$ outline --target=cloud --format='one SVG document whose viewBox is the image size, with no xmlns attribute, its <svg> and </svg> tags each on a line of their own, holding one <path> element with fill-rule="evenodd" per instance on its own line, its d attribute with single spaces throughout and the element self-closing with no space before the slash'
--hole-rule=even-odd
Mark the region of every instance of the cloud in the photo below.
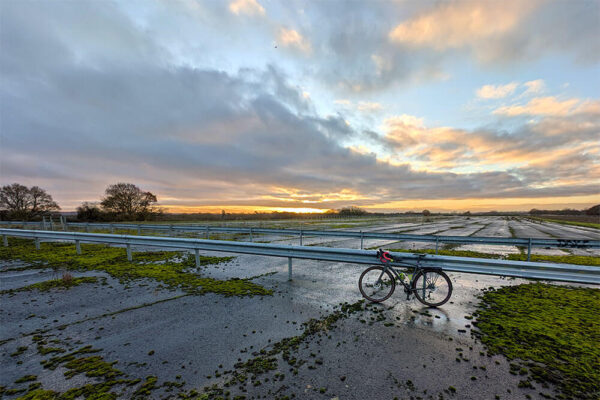
<svg viewBox="0 0 600 400">
<path fill-rule="evenodd" d="M 229 9 L 233 14 L 240 15 L 261 16 L 265 15 L 265 10 L 261 4 L 256 0 L 235 0 L 229 3 Z"/>
<path fill-rule="evenodd" d="M 357 104 L 357 109 L 362 112 L 375 112 L 380 111 L 383 109 L 383 105 L 377 102 L 370 102 L 362 101 Z"/>
<path fill-rule="evenodd" d="M 554 193 L 588 194 L 596 189 L 589 179 L 587 185 L 566 183 L 579 181 L 579 175 L 563 175 L 555 188 L 538 189 L 543 184 L 553 184 L 554 171 L 561 167 L 548 162 L 512 170 L 486 169 L 489 164 L 540 159 L 559 148 L 568 166 L 583 152 L 591 159 L 598 158 L 591 143 L 597 138 L 598 126 L 591 114 L 597 103 L 582 101 L 573 107 L 588 111 L 543 118 L 512 133 L 482 129 L 470 131 L 447 127 L 427 127 L 423 119 L 407 114 L 388 119 L 385 138 L 370 130 L 359 131 L 347 124 L 342 115 L 322 116 L 300 87 L 275 65 L 227 70 L 184 63 L 160 37 L 128 15 L 114 3 L 98 2 L 69 4 L 8 2 L 2 4 L 0 68 L 4 78 L 0 81 L 1 183 L 19 182 L 46 187 L 65 209 L 74 208 L 80 201 L 99 199 L 106 185 L 120 181 L 134 182 L 174 204 L 222 206 L 228 204 L 280 207 L 306 207 L 307 202 L 319 202 L 322 207 L 338 208 L 351 202 L 360 205 L 401 200 L 525 196 L 550 196 Z M 357 151 L 344 146 L 345 139 L 365 136 L 396 151 L 389 162 L 378 157 L 379 151 Z M 350 76 L 365 77 L 354 82 L 375 85 L 373 59 L 366 57 L 353 65 L 349 62 Z M 364 26 L 348 36 L 331 38 L 343 56 L 327 67 L 353 59 L 351 49 L 364 42 L 352 42 Z M 414 65 L 398 56 L 394 61 L 395 68 L 413 69 Z M 395 80 L 400 69 L 380 79 Z M 377 31 L 365 41 L 379 37 Z"/>
<path fill-rule="evenodd" d="M 513 82 L 508 84 L 502 85 L 485 85 L 477 90 L 477 97 L 485 99 L 494 99 L 503 98 L 510 95 L 514 93 L 515 89 L 518 87 L 518 83 Z"/>
<path fill-rule="evenodd" d="M 281 27 L 278 32 L 277 38 L 278 42 L 283 46 L 293 48 L 299 50 L 304 53 L 311 53 L 312 49 L 310 42 L 294 29 L 289 29 Z"/>
<path fill-rule="evenodd" d="M 577 61 L 585 63 L 597 62 L 599 58 L 600 42 L 596 39 L 600 33 L 596 18 L 600 11 L 598 2 L 574 2 L 567 3 L 560 1 L 526 1 L 511 0 L 502 2 L 441 2 L 426 10 L 416 13 L 412 18 L 406 19 L 393 27 L 387 35 L 390 42 L 413 49 L 432 49 L 438 52 L 447 53 L 453 51 L 468 51 L 481 63 L 488 65 L 505 64 L 517 62 L 527 62 L 558 51 L 572 54 Z"/>
<path fill-rule="evenodd" d="M 520 186 L 509 190 L 515 196 L 523 196 L 543 188 L 539 193 L 567 193 L 569 188 L 580 191 L 584 185 L 600 186 L 600 144 L 597 140 L 600 124 L 599 114 L 582 113 L 580 114 L 552 115 L 543 116 L 537 121 L 530 121 L 509 132 L 501 130 L 482 129 L 466 130 L 447 127 L 427 127 L 422 119 L 408 115 L 404 115 L 387 119 L 384 124 L 385 136 L 382 143 L 394 149 L 391 160 L 408 160 L 414 168 L 431 171 L 507 171 L 521 182 Z"/>
<path fill-rule="evenodd" d="M 520 105 L 504 106 L 495 110 L 493 114 L 509 116 L 517 116 L 524 115 L 539 116 L 543 115 L 550 116 L 564 116 L 583 113 L 600 115 L 600 100 L 585 100 L 574 98 L 564 100 L 560 100 L 553 96 L 539 97 L 531 99 L 526 105 Z"/>
<path fill-rule="evenodd" d="M 429 47 L 439 50 L 472 45 L 477 41 L 505 34 L 513 29 L 526 14 L 532 11 L 534 2 L 506 1 L 501 3 L 495 2 L 476 3 L 472 2 L 459 2 L 443 3 L 429 11 L 397 25 L 389 34 L 389 39 L 393 42 L 405 44 L 412 47 Z"/>
<path fill-rule="evenodd" d="M 531 95 L 529 94 L 535 95 L 540 93 L 544 91 L 545 89 L 545 84 L 544 80 L 540 79 L 536 79 L 538 80 L 534 80 L 526 82 L 524 84 L 527 88 L 525 92 L 522 94 L 527 95 Z"/>
</svg>

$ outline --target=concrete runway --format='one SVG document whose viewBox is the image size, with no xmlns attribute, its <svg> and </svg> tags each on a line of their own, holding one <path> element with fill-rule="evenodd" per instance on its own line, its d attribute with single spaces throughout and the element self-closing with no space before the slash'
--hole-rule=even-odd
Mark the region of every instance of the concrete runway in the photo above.
<svg viewBox="0 0 600 400">
<path fill-rule="evenodd" d="M 27 374 L 37 375 L 44 388 L 60 391 L 95 381 L 82 375 L 66 380 L 61 367 L 53 371 L 42 368 L 39 361 L 51 357 L 39 355 L 32 337 L 37 333 L 69 350 L 89 344 L 98 349 L 106 361 L 119 361 L 115 366 L 131 377 L 157 376 L 159 386 L 166 381 L 185 382 L 182 388 L 169 392 L 165 386 L 154 390 L 149 398 L 166 398 L 181 390 L 199 389 L 226 381 L 237 362 L 250 359 L 257 352 L 284 338 L 299 335 L 304 321 L 330 315 L 341 302 L 353 303 L 361 299 L 356 282 L 364 267 L 339 263 L 294 260 L 294 280 L 287 282 L 287 259 L 238 254 L 230 263 L 203 267 L 200 274 L 220 279 L 246 278 L 272 272 L 253 281 L 275 291 L 273 296 L 242 298 L 209 294 L 200 296 L 162 289 L 154 281 L 140 281 L 124 285 L 104 273 L 73 273 L 74 276 L 91 275 L 105 277 L 105 284 L 85 284 L 66 291 L 26 292 L 0 296 L 0 385 L 13 389 L 15 380 Z M 308 362 L 293 375 L 286 361 L 279 360 L 277 369 L 261 376 L 262 385 L 228 389 L 234 394 L 266 398 L 295 394 L 295 399 L 359 399 L 428 398 L 494 399 L 496 395 L 503 399 L 542 398 L 537 390 L 518 388 L 519 377 L 510 374 L 507 361 L 501 356 L 488 357 L 483 346 L 470 335 L 470 321 L 464 317 L 475 311 L 478 295 L 483 288 L 519 284 L 525 280 L 452 273 L 454 291 L 450 302 L 438 309 L 428 309 L 413 299 L 408 302 L 400 289 L 385 303 L 339 321 L 334 328 L 321 335 L 307 337 L 295 356 Z M 570 228 L 561 236 L 562 225 L 531 223 L 494 217 L 446 220 L 420 226 L 414 224 L 376 225 L 370 229 L 408 233 L 471 234 L 479 236 L 510 236 L 509 225 L 516 232 L 539 237 L 590 237 L 595 232 Z M 52 278 L 54 273 L 48 270 L 0 272 L 0 290 L 16 288 Z M 357 248 L 360 241 L 306 238 L 304 243 Z M 368 240 L 364 247 L 392 246 L 384 241 Z M 21 265 L 14 262 L 2 262 L 2 270 Z M 20 356 L 11 356 L 19 346 L 28 346 Z M 297 239 L 273 238 L 283 243 L 297 243 Z M 133 389 L 126 389 L 120 397 L 129 399 Z"/>
</svg>

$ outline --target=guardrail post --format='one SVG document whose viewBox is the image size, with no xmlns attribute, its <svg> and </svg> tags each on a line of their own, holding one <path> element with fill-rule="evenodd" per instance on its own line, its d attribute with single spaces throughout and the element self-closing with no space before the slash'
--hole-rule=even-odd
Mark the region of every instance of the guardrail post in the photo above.
<svg viewBox="0 0 600 400">
<path fill-rule="evenodd" d="M 35 238 L 35 246 L 36 250 L 40 250 L 40 242 L 39 238 Z"/>
<path fill-rule="evenodd" d="M 197 249 L 195 249 L 195 263 L 197 268 L 201 267 L 200 266 L 200 259 L 199 250 Z"/>
<path fill-rule="evenodd" d="M 86 223 L 85 230 L 85 232 L 89 232 L 89 223 Z"/>
<path fill-rule="evenodd" d="M 54 228 L 54 222 L 52 216 L 49 217 L 50 221 L 50 230 L 52 230 L 53 232 Z"/>
<path fill-rule="evenodd" d="M 128 244 L 126 246 L 127 259 L 131 262 L 132 261 L 132 257 L 131 246 L 132 245 Z"/>
<path fill-rule="evenodd" d="M 42 229 L 45 230 L 46 230 L 46 220 L 45 216 L 43 216 L 42 225 Z"/>
<path fill-rule="evenodd" d="M 60 215 L 60 221 L 62 228 L 63 231 L 67 231 L 66 230 L 65 220 L 63 215 Z"/>
<path fill-rule="evenodd" d="M 138 223 L 137 228 L 137 235 L 140 235 L 141 233 L 141 227 Z"/>
<path fill-rule="evenodd" d="M 171 224 L 169 228 L 170 234 L 173 235 L 174 229 L 173 225 Z"/>
<path fill-rule="evenodd" d="M 8 247 L 8 243 L 7 236 L 5 235 L 3 235 L 3 245 L 6 247 Z"/>
<path fill-rule="evenodd" d="M 209 228 L 210 227 L 206 226 L 206 238 L 208 241 L 209 237 Z"/>
<path fill-rule="evenodd" d="M 253 242 L 253 231 L 251 227 L 250 230 L 250 241 Z"/>
<path fill-rule="evenodd" d="M 288 281 L 291 281 L 292 279 L 292 258 L 290 257 L 288 257 Z"/>
<path fill-rule="evenodd" d="M 532 238 L 529 238 L 528 247 L 527 261 L 530 261 L 531 257 Z"/>
<path fill-rule="evenodd" d="M 439 239 L 440 238 L 436 236 L 436 241 L 435 252 L 436 256 L 438 253 Z"/>
<path fill-rule="evenodd" d="M 364 248 L 364 243 L 363 232 L 364 231 L 360 230 L 360 241 L 361 239 L 360 245 L 360 249 L 363 250 Z"/>
<path fill-rule="evenodd" d="M 300 229 L 300 246 L 303 246 L 303 231 L 304 230 Z"/>
<path fill-rule="evenodd" d="M 75 241 L 76 248 L 76 252 L 79 256 L 80 255 L 82 254 L 81 249 L 80 241 L 78 240 Z"/>
</svg>

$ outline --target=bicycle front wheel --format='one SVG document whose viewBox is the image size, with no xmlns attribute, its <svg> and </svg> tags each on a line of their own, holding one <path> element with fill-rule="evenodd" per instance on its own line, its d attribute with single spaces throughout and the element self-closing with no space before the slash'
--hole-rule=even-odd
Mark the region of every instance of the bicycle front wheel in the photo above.
<svg viewBox="0 0 600 400">
<path fill-rule="evenodd" d="M 372 302 L 382 302 L 389 298 L 393 293 L 395 289 L 395 281 L 391 273 L 380 266 L 373 266 L 366 269 L 361 275 L 359 279 L 359 289 L 364 298 Z"/>
<path fill-rule="evenodd" d="M 431 307 L 436 307 L 445 304 L 450 298 L 453 289 L 452 284 L 448 276 L 442 270 L 420 270 L 414 278 L 412 288 L 417 299 L 422 303 Z"/>
</svg>

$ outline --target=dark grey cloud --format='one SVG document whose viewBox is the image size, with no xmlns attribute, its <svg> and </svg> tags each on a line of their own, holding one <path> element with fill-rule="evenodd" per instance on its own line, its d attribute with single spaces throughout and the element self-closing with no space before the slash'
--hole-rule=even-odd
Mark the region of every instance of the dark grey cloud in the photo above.
<svg viewBox="0 0 600 400">
<path fill-rule="evenodd" d="M 596 64 L 600 59 L 600 2 L 593 0 L 569 1 L 551 0 L 522 3 L 510 8 L 517 22 L 511 28 L 493 35 L 478 36 L 476 31 L 460 45 L 444 46 L 442 37 L 430 44 L 416 45 L 391 41 L 388 34 L 399 25 L 442 9 L 465 6 L 465 2 L 456 1 L 388 2 L 347 2 L 335 1 L 313 2 L 308 7 L 298 2 L 287 2 L 291 14 L 302 7 L 310 18 L 298 18 L 296 22 L 303 34 L 311 43 L 314 51 L 313 58 L 320 61 L 307 67 L 307 75 L 315 75 L 333 90 L 339 90 L 347 94 L 389 90 L 395 86 L 446 78 L 448 66 L 458 58 L 470 58 L 488 68 L 505 69 L 519 63 L 526 64 L 547 56 L 561 54 L 580 64 Z M 432 24 L 446 24 L 446 20 L 436 20 Z M 453 30 L 461 30 L 465 26 L 455 25 Z M 486 7 L 486 2 L 473 4 Z M 487 5 L 497 6 L 491 2 Z"/>
<path fill-rule="evenodd" d="M 110 2 L 49 3 L 3 2 L 0 6 L 0 69 L 2 76 L 0 95 L 1 183 L 21 182 L 45 187 L 68 209 L 81 201 L 98 199 L 106 185 L 119 181 L 133 182 L 158 193 L 169 203 L 190 204 L 227 204 L 283 206 L 313 206 L 282 194 L 282 188 L 310 196 L 311 201 L 321 200 L 322 195 L 349 190 L 362 197 L 353 204 L 369 204 L 396 200 L 549 195 L 548 191 L 525 188 L 518 172 L 503 172 L 468 174 L 418 172 L 405 165 L 393 165 L 379 160 L 373 155 L 359 154 L 339 144 L 342 139 L 364 135 L 375 138 L 374 132 L 356 132 L 339 116 L 320 116 L 313 105 L 276 65 L 243 69 L 236 73 L 190 67 L 173 61 L 173 55 L 147 30 Z M 351 38 L 338 38 L 330 45 L 345 51 Z M 345 200 L 331 200 L 318 205 L 335 208 L 349 203 Z M 588 188 L 576 186 L 569 189 L 574 194 L 588 193 Z"/>
</svg>

